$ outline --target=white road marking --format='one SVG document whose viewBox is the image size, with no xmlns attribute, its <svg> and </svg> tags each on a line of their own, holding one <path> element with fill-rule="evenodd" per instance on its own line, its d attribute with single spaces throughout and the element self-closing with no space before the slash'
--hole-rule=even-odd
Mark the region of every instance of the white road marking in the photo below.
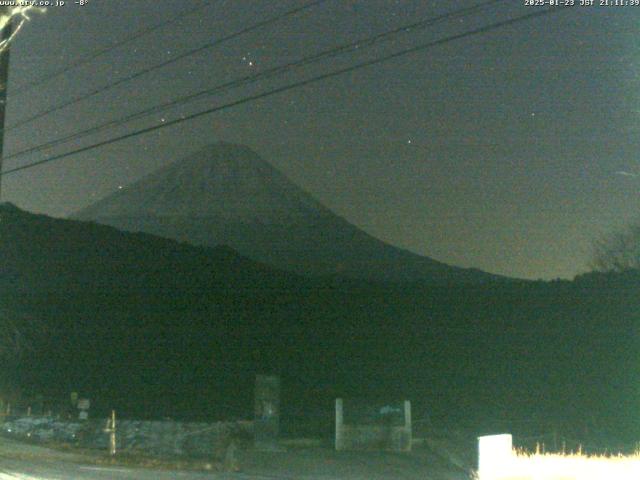
<svg viewBox="0 0 640 480">
<path fill-rule="evenodd" d="M 33 476 L 16 473 L 8 472 L 0 472 L 0 480 L 48 480 L 44 477 L 35 477 Z"/>
<path fill-rule="evenodd" d="M 123 468 L 103 467 L 82 466 L 78 468 L 81 470 L 99 471 L 106 472 L 127 473 L 131 473 L 130 469 Z"/>
</svg>

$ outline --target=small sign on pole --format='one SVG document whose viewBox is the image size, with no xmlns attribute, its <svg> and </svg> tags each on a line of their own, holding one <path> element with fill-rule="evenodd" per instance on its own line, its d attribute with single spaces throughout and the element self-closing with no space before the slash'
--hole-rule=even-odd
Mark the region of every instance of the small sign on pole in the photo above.
<svg viewBox="0 0 640 480">
<path fill-rule="evenodd" d="M 79 419 L 82 420 L 87 420 L 88 418 L 88 411 L 90 407 L 90 400 L 86 398 L 82 398 L 77 400 L 77 408 L 80 410 L 79 415 Z"/>
</svg>

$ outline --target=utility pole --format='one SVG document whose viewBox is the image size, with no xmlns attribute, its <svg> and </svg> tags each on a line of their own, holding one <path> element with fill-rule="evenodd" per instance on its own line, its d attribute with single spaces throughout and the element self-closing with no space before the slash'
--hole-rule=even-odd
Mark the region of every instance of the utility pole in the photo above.
<svg viewBox="0 0 640 480">
<path fill-rule="evenodd" d="M 10 46 L 7 42 L 6 48 L 0 54 L 0 201 L 2 201 L 2 182 L 3 178 L 1 174 L 3 170 L 4 140 L 5 136 L 4 132 L 5 124 L 6 106 L 9 66 Z M 11 19 L 3 30 L 1 37 L 2 41 L 8 40 L 11 36 L 13 29 L 13 23 Z M 0 16 L 9 15 L 9 11 L 10 7 L 4 6 L 0 8 Z"/>
</svg>

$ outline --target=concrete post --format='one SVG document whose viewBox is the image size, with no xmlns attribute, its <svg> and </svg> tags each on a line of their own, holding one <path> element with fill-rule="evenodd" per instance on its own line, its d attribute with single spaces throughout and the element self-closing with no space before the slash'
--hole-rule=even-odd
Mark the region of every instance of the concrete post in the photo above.
<svg viewBox="0 0 640 480">
<path fill-rule="evenodd" d="M 412 426 L 411 403 L 409 400 L 404 400 L 404 426 L 406 437 L 406 444 L 403 449 L 403 450 L 407 451 L 411 451 L 412 447 Z"/>
<path fill-rule="evenodd" d="M 344 437 L 343 424 L 344 420 L 343 413 L 343 401 L 340 397 L 335 402 L 335 447 L 336 451 L 344 450 Z"/>
<path fill-rule="evenodd" d="M 494 435 L 478 437 L 478 472 L 479 480 L 490 480 L 495 478 L 499 478 L 501 474 L 509 471 L 513 457 L 512 446 L 512 438 L 511 434 L 503 434 L 499 435 Z"/>
<path fill-rule="evenodd" d="M 405 400 L 404 403 L 404 412 L 405 428 L 411 431 L 412 427 L 411 407 L 411 403 L 409 400 Z"/>
<path fill-rule="evenodd" d="M 257 375 L 255 387 L 255 406 L 254 410 L 255 418 L 255 444 L 257 448 L 270 450 L 277 449 L 277 445 L 279 433 L 280 390 L 280 382 L 279 377 L 266 375 Z"/>
</svg>

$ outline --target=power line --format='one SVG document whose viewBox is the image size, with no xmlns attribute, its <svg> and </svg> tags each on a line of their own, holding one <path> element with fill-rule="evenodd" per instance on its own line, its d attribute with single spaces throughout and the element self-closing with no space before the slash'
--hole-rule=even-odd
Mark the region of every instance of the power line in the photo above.
<svg viewBox="0 0 640 480">
<path fill-rule="evenodd" d="M 338 76 L 363 68 L 424 50 L 464 38 L 480 34 L 549 14 L 565 10 L 569 6 L 558 6 L 487 25 L 473 30 L 453 35 L 437 40 L 409 48 L 375 59 L 363 62 L 331 72 L 296 82 L 261 93 L 249 96 L 178 119 L 137 130 L 123 135 L 64 153 L 56 155 L 25 165 L 14 168 L 0 173 L 0 177 L 6 175 L 38 166 L 101 147 L 164 128 L 175 125 L 213 113 L 246 103 Z"/>
<path fill-rule="evenodd" d="M 162 104 L 113 120 L 104 123 L 42 144 L 19 151 L 5 157 L 5 160 L 53 147 L 110 128 L 159 112 L 168 108 L 187 103 L 199 98 L 274 76 L 289 69 L 310 64 L 349 52 L 372 46 L 383 40 L 387 40 L 395 35 L 430 26 L 440 22 L 468 15 L 493 4 L 500 3 L 507 0 L 489 0 L 474 6 L 457 10 L 409 24 L 401 26 L 385 32 L 354 41 L 347 44 L 331 48 L 296 61 L 277 66 L 255 74 L 242 77 L 192 94 L 186 95 Z"/>
<path fill-rule="evenodd" d="M 12 96 L 17 96 L 23 94 L 68 72 L 81 66 L 85 65 L 102 56 L 124 45 L 156 31 L 178 22 L 182 20 L 186 17 L 194 14 L 206 8 L 211 2 L 211 0 L 204 0 L 202 4 L 176 17 L 174 17 L 155 25 L 142 30 L 111 45 L 102 48 L 87 56 L 76 61 L 57 71 L 25 85 L 20 85 L 12 90 Z"/>
<path fill-rule="evenodd" d="M 9 131 L 43 117 L 64 108 L 104 92 L 154 71 L 167 66 L 185 58 L 217 46 L 223 43 L 258 29 L 277 22 L 283 19 L 328 1 L 329 0 L 315 0 L 307 4 L 287 11 L 282 14 L 275 16 L 242 29 L 224 37 L 213 41 L 194 49 L 190 50 L 158 64 L 154 65 L 122 78 L 116 81 L 93 90 L 85 94 L 52 107 L 18 122 L 4 129 L 5 132 Z"/>
</svg>

